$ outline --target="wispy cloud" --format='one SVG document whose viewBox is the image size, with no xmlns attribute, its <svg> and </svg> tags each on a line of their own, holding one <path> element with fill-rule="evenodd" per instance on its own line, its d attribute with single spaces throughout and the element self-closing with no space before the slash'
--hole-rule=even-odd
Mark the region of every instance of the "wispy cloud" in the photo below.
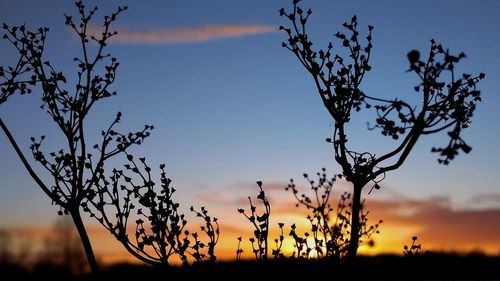
<svg viewBox="0 0 500 281">
<path fill-rule="evenodd" d="M 278 30 L 276 26 L 260 24 L 214 24 L 210 25 L 196 26 L 186 27 L 163 27 L 138 30 L 122 27 L 114 28 L 119 33 L 111 38 L 109 42 L 125 44 L 166 44 L 189 43 L 196 43 L 227 38 L 233 38 L 274 32 Z M 93 35 L 99 38 L 102 32 L 102 28 L 98 26 L 89 26 L 88 30 L 89 34 Z"/>
</svg>

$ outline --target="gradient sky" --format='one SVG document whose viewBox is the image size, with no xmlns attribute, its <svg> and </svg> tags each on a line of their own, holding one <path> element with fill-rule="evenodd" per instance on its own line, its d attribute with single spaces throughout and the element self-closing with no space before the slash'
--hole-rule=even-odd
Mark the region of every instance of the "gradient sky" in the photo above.
<svg viewBox="0 0 500 281">
<path fill-rule="evenodd" d="M 143 145 L 134 149 L 136 156 L 146 156 L 153 165 L 165 163 L 178 191 L 178 200 L 187 207 L 204 205 L 230 227 L 244 229 L 235 208 L 249 194 L 255 191 L 253 182 L 260 180 L 272 187 L 285 186 L 289 178 L 300 178 L 303 172 L 312 173 L 324 167 L 333 174 L 339 171 L 333 159 L 331 147 L 324 141 L 332 132 L 331 118 L 323 107 L 311 79 L 290 52 L 280 46 L 286 35 L 277 31 L 278 25 L 287 24 L 277 13 L 281 7 L 291 7 L 291 1 L 252 0 L 248 1 L 159 0 L 155 1 L 101 1 L 95 23 L 99 25 L 103 15 L 113 11 L 116 6 L 126 4 L 129 8 L 114 25 L 123 35 L 107 49 L 121 62 L 114 88 L 119 95 L 100 103 L 89 118 L 89 135 L 100 132 L 119 110 L 124 113 L 122 131 L 134 130 L 148 124 L 156 125 L 153 134 Z M 372 70 L 364 79 L 363 90 L 376 96 L 411 98 L 417 79 L 408 70 L 407 52 L 414 49 L 427 53 L 430 38 L 434 38 L 455 53 L 464 52 L 468 57 L 458 67 L 459 72 L 488 74 L 480 86 L 483 97 L 471 126 L 463 135 L 473 149 L 469 155 L 461 155 L 447 167 L 438 165 L 436 155 L 430 153 L 431 146 L 446 143 L 445 135 L 426 137 L 420 141 L 402 168 L 388 175 L 381 190 L 369 196 L 376 204 L 382 202 L 394 209 L 378 207 L 381 218 L 387 220 L 387 249 L 395 249 L 414 233 L 423 234 L 433 246 L 442 243 L 431 230 L 433 226 L 448 222 L 441 235 L 454 232 L 466 216 L 471 220 L 463 229 L 473 228 L 491 238 L 486 244 L 474 239 L 476 234 L 455 238 L 472 248 L 500 251 L 500 242 L 490 242 L 500 235 L 500 187 L 498 183 L 500 150 L 497 146 L 500 135 L 500 114 L 497 82 L 500 78 L 500 34 L 499 1 L 309 1 L 305 0 L 301 6 L 312 8 L 313 14 L 309 24 L 310 33 L 317 46 L 324 46 L 354 13 L 358 16 L 361 35 L 367 31 L 366 25 L 375 25 L 373 36 Z M 0 141 L 0 226 L 32 226 L 52 223 L 57 210 L 28 176 L 3 136 Z M 76 14 L 72 1 L 0 1 L 0 21 L 13 25 L 26 23 L 32 28 L 44 26 L 50 27 L 45 56 L 63 71 L 75 74 L 72 58 L 80 52 L 78 41 L 64 24 L 63 12 Z M 0 109 L 0 115 L 11 129 L 22 147 L 27 148 L 31 136 L 47 135 L 46 149 L 58 149 L 58 132 L 39 106 L 38 95 L 14 97 Z M 372 151 L 385 151 L 394 145 L 392 141 L 366 129 L 368 115 L 362 114 L 355 119 L 351 128 L 350 142 L 357 147 Z M 0 43 L 0 65 L 9 65 L 17 55 L 3 39 Z M 278 209 L 290 206 L 291 195 L 282 191 L 273 193 Z M 404 202 L 413 202 L 419 208 L 409 217 L 397 217 Z M 426 217 L 429 205 L 436 213 Z M 94 6 L 98 1 L 85 1 Z"/>
</svg>

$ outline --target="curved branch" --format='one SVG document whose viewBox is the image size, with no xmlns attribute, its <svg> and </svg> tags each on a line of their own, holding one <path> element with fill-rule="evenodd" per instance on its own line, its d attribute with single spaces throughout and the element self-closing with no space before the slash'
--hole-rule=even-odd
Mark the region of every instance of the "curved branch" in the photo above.
<svg viewBox="0 0 500 281">
<path fill-rule="evenodd" d="M 16 152 L 18 156 L 21 160 L 26 169 L 30 175 L 35 181 L 39 186 L 46 194 L 52 200 L 58 205 L 66 209 L 66 203 L 61 201 L 59 198 L 55 197 L 47 186 L 43 182 L 34 171 L 24 155 L 17 144 L 17 143 L 10 132 L 1 118 L 0 119 L 0 126 L 4 132 L 6 136 Z"/>
</svg>

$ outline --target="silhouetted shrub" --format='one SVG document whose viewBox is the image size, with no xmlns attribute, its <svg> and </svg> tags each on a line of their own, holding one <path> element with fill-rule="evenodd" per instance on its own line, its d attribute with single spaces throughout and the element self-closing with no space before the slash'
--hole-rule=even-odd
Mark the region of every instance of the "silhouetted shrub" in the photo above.
<svg viewBox="0 0 500 281">
<path fill-rule="evenodd" d="M 208 215 L 207 210 L 203 207 L 198 211 L 191 207 L 191 211 L 205 223 L 200 228 L 200 232 L 193 232 L 187 229 L 188 220 L 185 214 L 181 213 L 179 203 L 173 200 L 173 196 L 176 190 L 171 186 L 171 179 L 166 176 L 165 165 L 160 165 L 161 174 L 158 187 L 153 179 L 152 170 L 147 164 L 145 158 L 140 158 L 137 162 L 132 155 L 127 154 L 128 164 L 124 165 L 124 170 L 113 169 L 111 177 L 107 178 L 102 174 L 96 185 L 97 190 L 88 193 L 87 200 L 82 205 L 85 211 L 98 220 L 134 257 L 148 264 L 159 266 L 168 266 L 171 262 L 170 258 L 174 256 L 180 259 L 183 264 L 188 265 L 190 256 L 196 262 L 208 261 L 212 262 L 216 261 L 215 248 L 219 238 L 219 227 L 217 219 Z M 128 234 L 129 222 L 135 219 L 135 234 Z M 203 236 L 208 240 L 202 241 Z"/>
<path fill-rule="evenodd" d="M 307 173 L 303 175 L 310 186 L 312 196 L 299 192 L 293 179 L 290 180 L 290 184 L 284 189 L 290 190 L 297 201 L 296 207 L 303 206 L 310 212 L 307 217 L 311 227 L 309 232 L 304 233 L 305 237 L 301 237 L 297 234 L 295 225 L 293 225 L 290 234 L 295 240 L 297 251 L 297 256 L 302 257 L 309 258 L 312 250 L 315 250 L 317 258 L 325 257 L 338 259 L 346 255 L 351 231 L 351 198 L 350 194 L 346 192 L 341 195 L 336 207 L 332 206 L 331 201 L 333 187 L 337 178 L 342 178 L 341 174 L 328 179 L 324 167 L 322 171 L 317 173 L 317 181 L 311 179 Z M 366 241 L 370 245 L 374 244 L 371 235 L 379 233 L 378 227 L 382 222 L 382 220 L 373 225 L 368 225 L 368 211 L 363 211 L 363 201 L 361 204 L 361 219 L 359 231 L 360 242 Z M 307 240 L 311 237 L 313 241 L 313 245 L 309 245 Z"/>
<path fill-rule="evenodd" d="M 340 259 L 346 255 L 351 229 L 350 194 L 346 193 L 342 194 L 336 207 L 332 207 L 330 202 L 332 190 L 336 178 L 327 179 L 326 170 L 322 168 L 322 173 L 317 173 L 318 181 L 311 180 L 307 174 L 303 176 L 308 182 L 313 193 L 311 197 L 304 193 L 300 194 L 292 178 L 285 190 L 291 190 L 297 202 L 296 207 L 303 206 L 311 212 L 307 216 L 310 226 L 310 232 L 306 231 L 303 236 L 299 235 L 296 225 L 292 224 L 288 234 L 293 240 L 293 245 L 296 251 L 292 252 L 292 258 L 308 259 L 312 258 L 321 259 L 319 258 Z M 253 237 L 249 238 L 253 253 L 257 260 L 266 260 L 269 246 L 268 238 L 270 230 L 269 221 L 271 210 L 271 204 L 262 188 L 262 182 L 258 180 L 257 184 L 260 190 L 257 199 L 261 201 L 264 208 L 263 212 L 259 214 L 250 196 L 248 199 L 251 211 L 247 213 L 243 208 L 237 210 L 254 226 Z M 366 241 L 368 245 L 373 246 L 372 234 L 379 234 L 379 226 L 382 220 L 373 225 L 368 225 L 368 211 L 364 211 L 361 206 L 361 225 L 359 229 L 361 238 L 360 242 Z M 275 247 L 272 251 L 274 259 L 284 258 L 285 256 L 282 250 L 284 239 L 284 223 L 277 223 L 280 231 L 279 237 L 274 239 Z M 237 237 L 238 242 L 235 259 L 239 260 L 243 251 L 241 247 L 242 237 Z M 342 174 L 335 176 L 341 178 Z"/>
</svg>

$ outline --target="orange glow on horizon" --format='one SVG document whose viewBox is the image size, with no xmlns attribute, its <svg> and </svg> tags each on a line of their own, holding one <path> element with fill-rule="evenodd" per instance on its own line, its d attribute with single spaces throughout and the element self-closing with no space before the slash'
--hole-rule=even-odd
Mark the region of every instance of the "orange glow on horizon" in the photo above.
<svg viewBox="0 0 500 281">
<path fill-rule="evenodd" d="M 453 210 L 440 200 L 431 199 L 419 201 L 413 200 L 381 201 L 374 200 L 370 201 L 368 206 L 370 210 L 369 221 L 376 221 L 380 218 L 385 219 L 380 228 L 380 234 L 376 234 L 372 237 L 375 243 L 373 247 L 362 244 L 359 249 L 359 253 L 365 255 L 372 255 L 389 253 L 394 254 L 403 254 L 403 245 L 410 245 L 412 236 L 418 236 L 417 243 L 422 244 L 422 250 L 455 252 L 462 253 L 473 251 L 479 251 L 492 255 L 498 255 L 500 251 L 500 240 L 497 239 L 500 233 L 500 210 L 495 209 L 479 210 Z M 231 211 L 216 215 L 223 219 L 219 220 L 221 232 L 219 242 L 216 247 L 216 256 L 219 261 L 232 261 L 236 259 L 236 253 L 238 242 L 237 238 L 242 236 L 242 259 L 254 259 L 249 240 L 253 231 L 251 224 L 232 208 L 225 207 Z M 293 239 L 289 234 L 291 225 L 295 223 L 298 236 L 303 236 L 306 231 L 310 232 L 310 224 L 304 212 L 297 208 L 287 208 L 277 203 L 271 216 L 268 253 L 270 257 L 275 246 L 274 239 L 279 237 L 278 221 L 284 223 L 284 239 L 282 250 L 286 256 L 291 256 L 296 250 Z M 90 222 L 87 227 L 96 255 L 102 264 L 109 264 L 123 262 L 137 262 L 103 227 Z M 31 226 L 4 226 L 3 229 L 11 231 L 17 236 L 32 240 L 34 245 L 42 244 L 44 238 L 51 233 L 51 225 L 33 225 Z M 411 207 L 412 212 L 401 213 L 397 211 L 405 206 Z M 193 228 L 198 223 L 193 220 Z M 313 244 L 310 238 L 309 246 Z"/>
</svg>

